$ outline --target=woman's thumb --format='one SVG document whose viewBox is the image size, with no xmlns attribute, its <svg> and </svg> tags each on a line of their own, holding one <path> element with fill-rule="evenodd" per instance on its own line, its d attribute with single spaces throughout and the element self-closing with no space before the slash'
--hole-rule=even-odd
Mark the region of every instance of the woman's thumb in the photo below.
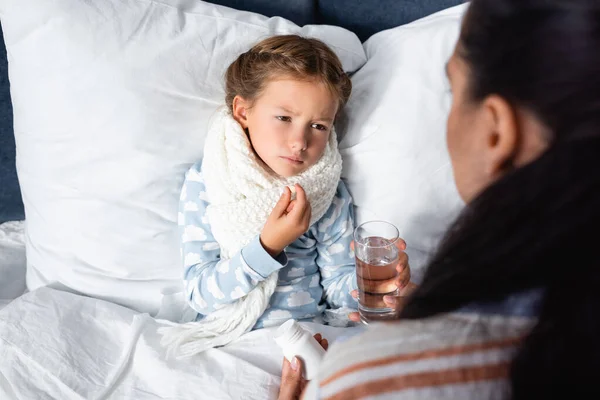
<svg viewBox="0 0 600 400">
<path fill-rule="evenodd" d="M 299 375 L 301 375 L 302 366 L 301 363 L 300 359 L 298 357 L 294 357 L 291 363 L 291 366 L 292 370 L 293 370 L 300 373 Z"/>
<path fill-rule="evenodd" d="M 290 372 L 287 376 L 288 382 L 294 382 L 294 384 L 301 384 L 303 380 L 303 366 L 302 362 L 298 357 L 294 357 L 290 363 Z"/>
<path fill-rule="evenodd" d="M 302 362 L 298 357 L 294 357 L 291 362 L 287 363 L 289 368 L 286 372 L 284 367 L 284 372 L 282 376 L 283 380 L 287 381 L 289 383 L 295 382 L 295 383 L 303 381 L 303 366 Z"/>
<path fill-rule="evenodd" d="M 297 356 L 291 362 L 285 361 L 282 373 L 282 378 L 278 400 L 300 399 L 305 384 L 302 371 L 303 367 L 301 360 Z"/>
</svg>

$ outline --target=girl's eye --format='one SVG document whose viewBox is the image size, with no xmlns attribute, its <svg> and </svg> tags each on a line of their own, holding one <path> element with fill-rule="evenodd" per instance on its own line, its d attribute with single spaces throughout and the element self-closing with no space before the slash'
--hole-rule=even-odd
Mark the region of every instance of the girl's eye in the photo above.
<svg viewBox="0 0 600 400">
<path fill-rule="evenodd" d="M 314 129 L 316 129 L 322 131 L 326 131 L 329 129 L 325 126 L 320 124 L 313 124 L 310 126 Z"/>
<path fill-rule="evenodd" d="M 277 116 L 276 118 L 281 121 L 284 122 L 291 122 L 291 118 L 287 116 Z"/>
</svg>

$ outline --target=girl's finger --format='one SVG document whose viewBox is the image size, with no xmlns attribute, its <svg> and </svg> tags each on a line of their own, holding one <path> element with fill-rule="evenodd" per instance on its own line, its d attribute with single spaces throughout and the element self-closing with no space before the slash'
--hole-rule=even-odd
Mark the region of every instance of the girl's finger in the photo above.
<svg viewBox="0 0 600 400">
<path fill-rule="evenodd" d="M 312 213 L 311 208 L 309 204 L 306 204 L 304 209 L 300 210 L 300 204 L 296 204 L 296 209 L 298 209 L 298 213 L 294 213 L 294 218 L 296 218 L 297 223 L 303 225 L 309 226 Z"/>
<path fill-rule="evenodd" d="M 351 296 L 356 299 L 358 298 L 358 290 L 354 290 L 351 292 Z"/>
<path fill-rule="evenodd" d="M 303 222 L 306 218 L 307 207 L 310 208 L 304 191 L 300 185 L 296 184 L 296 198 L 297 199 L 293 200 L 294 204 L 293 210 L 288 214 L 291 216 L 298 222 Z"/>
<path fill-rule="evenodd" d="M 290 201 L 286 209 L 286 213 L 289 214 L 294 208 L 296 202 L 294 201 L 296 200 L 291 200 L 293 201 Z"/>
<path fill-rule="evenodd" d="M 304 190 L 300 184 L 295 184 L 296 194 L 296 201 L 298 202 L 298 206 L 304 210 L 304 206 L 305 207 L 307 203 L 307 199 L 306 194 Z"/>
<path fill-rule="evenodd" d="M 273 214 L 274 213 L 279 217 L 283 215 L 286 211 L 291 200 L 291 193 L 290 189 L 286 186 L 280 198 L 276 204 L 273 210 Z"/>
<path fill-rule="evenodd" d="M 294 186 L 296 189 L 296 199 L 301 201 L 306 202 L 306 191 L 305 193 L 303 186 L 298 183 L 297 182 Z"/>
<path fill-rule="evenodd" d="M 328 348 L 328 340 L 326 339 L 322 339 L 320 342 L 320 343 L 324 350 L 327 350 Z"/>
<path fill-rule="evenodd" d="M 308 224 L 309 226 L 312 215 L 312 210 L 310 206 L 311 205 L 307 205 L 304 216 L 303 221 L 307 226 Z"/>
</svg>

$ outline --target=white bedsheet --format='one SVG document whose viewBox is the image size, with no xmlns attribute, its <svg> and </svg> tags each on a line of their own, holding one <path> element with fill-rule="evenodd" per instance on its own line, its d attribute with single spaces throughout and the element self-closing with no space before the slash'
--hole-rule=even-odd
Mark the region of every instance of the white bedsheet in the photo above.
<svg viewBox="0 0 600 400">
<path fill-rule="evenodd" d="M 212 350 L 187 360 L 167 359 L 157 331 L 163 323 L 149 316 L 109 302 L 46 287 L 24 294 L 26 265 L 23 222 L 12 222 L 0 225 L 0 399 L 59 399 L 63 400 L 128 399 L 276 399 L 280 382 L 282 354 L 272 339 L 272 328 L 252 332 L 226 347 Z M 307 323 L 303 325 L 313 332 L 321 332 L 331 341 L 342 335 L 351 335 L 361 328 L 339 328 Z"/>
<path fill-rule="evenodd" d="M 200 399 L 269 399 L 276 398 L 280 381 L 282 354 L 272 339 L 272 328 L 251 332 L 227 347 L 211 350 L 190 359 L 181 361 L 166 358 L 165 350 L 160 346 L 157 330 L 161 325 L 160 321 L 115 304 L 49 288 L 40 288 L 15 300 L 0 311 L 0 399 Z M 305 327 L 314 332 L 322 332 L 330 341 L 341 335 L 354 334 L 359 328 L 337 328 L 309 323 Z"/>
<path fill-rule="evenodd" d="M 0 309 L 25 291 L 25 274 L 26 268 L 24 222 L 15 222 L 0 223 Z"/>
</svg>

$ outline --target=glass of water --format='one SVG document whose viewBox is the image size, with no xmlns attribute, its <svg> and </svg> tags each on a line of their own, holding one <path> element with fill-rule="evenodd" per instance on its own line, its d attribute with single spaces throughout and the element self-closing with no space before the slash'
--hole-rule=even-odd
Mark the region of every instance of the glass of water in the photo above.
<svg viewBox="0 0 600 400">
<path fill-rule="evenodd" d="M 370 221 L 362 224 L 355 229 L 354 236 L 354 243 L 356 262 L 356 269 L 359 297 L 359 312 L 362 323 L 367 324 L 371 321 L 390 320 L 395 318 L 395 309 L 388 307 L 382 299 L 387 295 L 397 295 L 398 291 L 396 280 L 398 276 L 397 266 L 399 262 L 399 250 L 396 245 L 399 238 L 399 231 L 393 224 L 383 221 Z"/>
</svg>

